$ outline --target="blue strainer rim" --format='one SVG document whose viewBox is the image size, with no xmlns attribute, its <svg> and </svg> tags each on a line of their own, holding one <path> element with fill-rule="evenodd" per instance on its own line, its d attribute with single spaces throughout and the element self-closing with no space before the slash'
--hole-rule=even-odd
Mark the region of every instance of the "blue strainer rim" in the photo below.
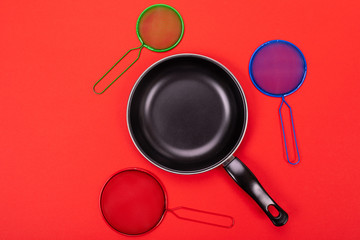
<svg viewBox="0 0 360 240">
<path fill-rule="evenodd" d="M 307 71 L 307 66 L 305 58 L 303 54 L 299 48 L 295 45 L 292 43 L 285 40 L 271 40 L 269 41 L 264 43 L 255 50 L 251 57 L 249 64 L 249 72 L 250 78 L 252 82 L 259 91 L 266 95 L 274 97 L 284 97 L 293 93 L 298 90 L 303 83 L 305 79 Z M 279 42 L 290 46 L 296 49 L 301 57 L 304 63 L 304 71 L 303 76 L 301 80 L 297 86 L 293 89 L 283 94 L 273 94 L 266 91 L 259 86 L 254 78 L 252 70 L 252 67 L 253 61 L 259 51 L 264 47 L 270 44 L 279 43 Z"/>
</svg>

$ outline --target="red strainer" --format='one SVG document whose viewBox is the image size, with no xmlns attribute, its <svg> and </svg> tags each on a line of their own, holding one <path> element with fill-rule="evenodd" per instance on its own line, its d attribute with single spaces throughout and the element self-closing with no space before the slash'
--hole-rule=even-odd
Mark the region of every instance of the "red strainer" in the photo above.
<svg viewBox="0 0 360 240">
<path fill-rule="evenodd" d="M 109 179 L 103 188 L 100 198 L 100 205 L 102 213 L 106 221 L 112 228 L 121 233 L 127 235 L 138 235 L 146 233 L 157 227 L 165 216 L 166 212 L 170 212 L 180 219 L 207 224 L 220 227 L 230 228 L 234 225 L 234 221 L 232 217 L 226 215 L 199 210 L 186 207 L 167 208 L 167 198 L 166 193 L 162 184 L 154 175 L 147 171 L 142 169 L 127 169 L 119 172 Z M 197 219 L 192 217 L 187 217 L 181 216 L 181 212 L 193 212 L 196 215 L 202 215 L 201 218 L 207 217 L 216 218 L 216 223 Z M 229 224 L 220 224 L 217 222 L 226 220 Z"/>
</svg>

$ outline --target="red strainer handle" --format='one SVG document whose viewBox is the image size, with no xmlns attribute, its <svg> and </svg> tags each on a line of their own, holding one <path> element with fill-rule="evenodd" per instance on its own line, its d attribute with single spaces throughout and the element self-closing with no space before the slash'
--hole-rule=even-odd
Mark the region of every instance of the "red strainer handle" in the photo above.
<svg viewBox="0 0 360 240">
<path fill-rule="evenodd" d="M 201 223 L 214 226 L 226 228 L 232 228 L 234 225 L 234 221 L 233 217 L 227 215 L 216 213 L 200 210 L 181 206 L 175 208 L 169 209 L 166 210 L 174 214 L 177 218 L 193 222 Z M 190 217 L 184 216 L 182 215 L 187 212 L 191 212 L 195 213 L 202 218 L 205 217 L 209 217 L 211 216 L 215 221 L 216 222 L 212 222 L 199 219 L 196 219 L 195 216 Z M 226 224 L 218 223 L 215 223 L 219 221 L 219 222 L 223 221 L 227 221 L 230 223 Z M 182 212 L 183 214 L 180 213 Z"/>
</svg>

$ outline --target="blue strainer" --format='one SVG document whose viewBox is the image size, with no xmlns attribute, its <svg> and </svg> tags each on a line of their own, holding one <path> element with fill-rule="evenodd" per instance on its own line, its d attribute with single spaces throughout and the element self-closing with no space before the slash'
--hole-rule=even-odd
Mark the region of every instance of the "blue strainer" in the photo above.
<svg viewBox="0 0 360 240">
<path fill-rule="evenodd" d="M 287 159 L 290 164 L 295 165 L 299 163 L 300 158 L 294 125 L 292 110 L 289 104 L 285 101 L 285 97 L 295 92 L 303 83 L 306 75 L 307 68 L 304 56 L 300 50 L 292 43 L 282 40 L 273 40 L 263 44 L 255 50 L 250 60 L 249 69 L 250 78 L 257 89 L 268 96 L 279 97 L 282 99 L 279 109 L 279 113 Z M 281 111 L 284 103 L 289 109 L 294 140 L 296 148 L 297 160 L 293 161 L 290 161 L 285 135 L 283 119 Z"/>
</svg>

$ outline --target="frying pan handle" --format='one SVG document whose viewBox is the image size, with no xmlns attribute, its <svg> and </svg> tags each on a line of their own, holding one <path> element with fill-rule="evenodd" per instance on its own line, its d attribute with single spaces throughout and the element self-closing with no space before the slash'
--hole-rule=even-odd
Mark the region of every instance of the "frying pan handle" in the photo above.
<svg viewBox="0 0 360 240">
<path fill-rule="evenodd" d="M 275 226 L 281 226 L 285 224 L 288 220 L 288 215 L 281 207 L 277 205 L 264 189 L 259 182 L 255 176 L 246 165 L 242 163 L 236 156 L 233 160 L 225 164 L 224 167 L 227 172 L 244 191 L 253 198 L 270 219 Z"/>
</svg>

